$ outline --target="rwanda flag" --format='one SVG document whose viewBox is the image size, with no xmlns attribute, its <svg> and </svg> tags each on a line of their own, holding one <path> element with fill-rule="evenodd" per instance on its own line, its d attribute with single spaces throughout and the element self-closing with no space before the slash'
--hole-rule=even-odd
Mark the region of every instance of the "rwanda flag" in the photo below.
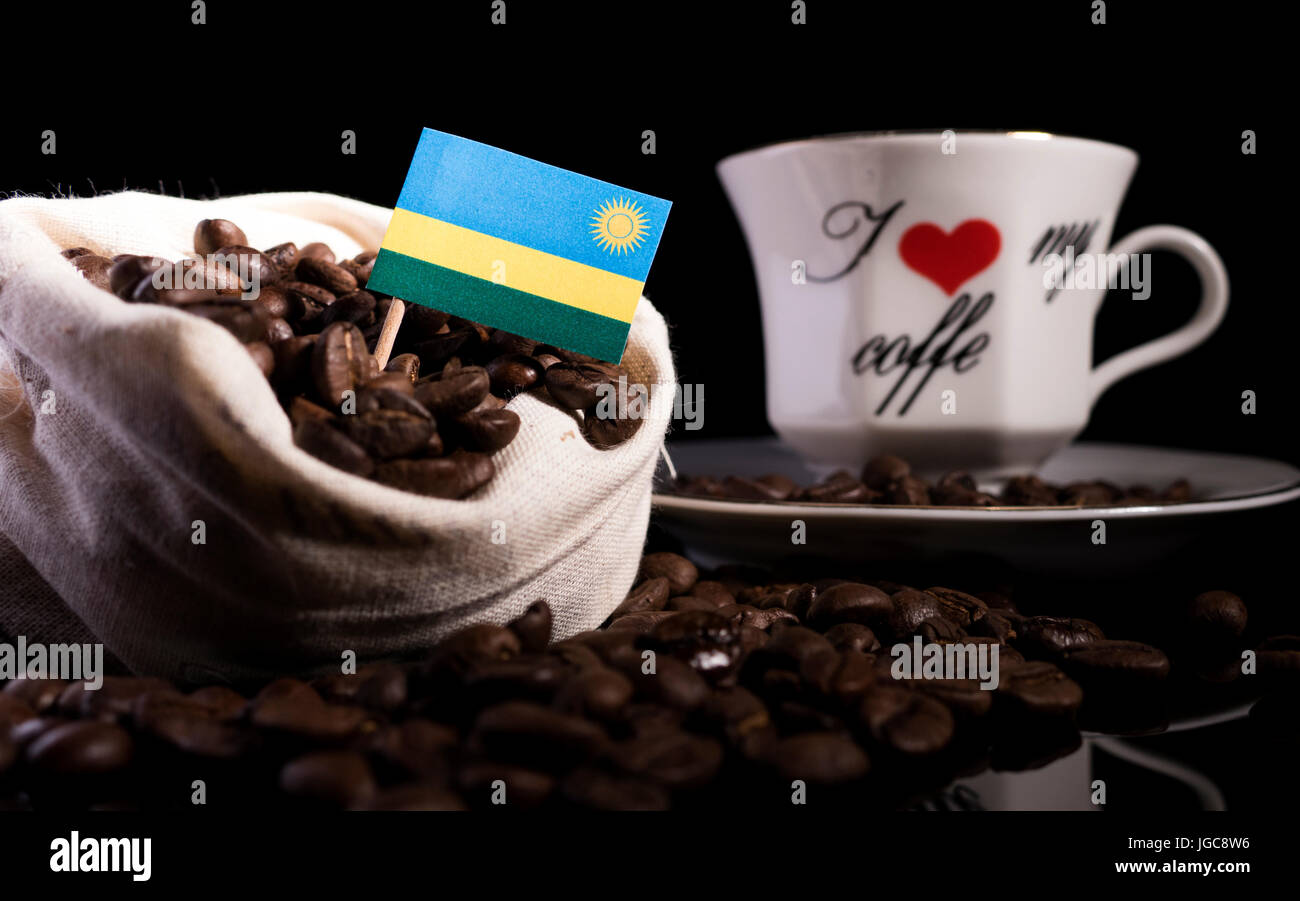
<svg viewBox="0 0 1300 901">
<path fill-rule="evenodd" d="M 546 343 L 613 362 L 620 362 L 633 316 L 671 205 L 665 200 L 632 191 L 480 143 L 426 128 L 423 132 L 368 283 L 369 288 Z"/>
</svg>

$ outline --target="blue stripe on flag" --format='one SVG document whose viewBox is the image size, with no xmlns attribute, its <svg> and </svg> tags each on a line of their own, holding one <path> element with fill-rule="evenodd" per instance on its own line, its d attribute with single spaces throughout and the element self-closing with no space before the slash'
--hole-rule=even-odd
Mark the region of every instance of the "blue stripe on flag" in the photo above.
<svg viewBox="0 0 1300 901">
<path fill-rule="evenodd" d="M 659 242 L 671 203 L 474 141 L 426 128 L 423 132 L 396 207 L 407 210 L 644 282 Z M 616 202 L 623 197 L 641 206 L 649 227 L 636 251 L 618 253 L 601 246 L 592 235 L 592 221 L 597 209 L 607 202 Z"/>
</svg>

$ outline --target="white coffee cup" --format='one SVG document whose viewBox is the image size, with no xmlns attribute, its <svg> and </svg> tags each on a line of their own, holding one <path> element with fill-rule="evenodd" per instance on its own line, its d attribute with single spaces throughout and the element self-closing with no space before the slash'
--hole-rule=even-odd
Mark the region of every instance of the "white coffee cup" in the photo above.
<svg viewBox="0 0 1300 901">
<path fill-rule="evenodd" d="M 922 470 L 966 468 L 984 477 L 1034 468 L 1081 432 L 1099 395 L 1123 376 L 1186 352 L 1209 336 L 1227 311 L 1228 281 L 1221 259 L 1203 239 L 1186 229 L 1163 225 L 1144 228 L 1109 246 L 1114 219 L 1139 157 L 1120 145 L 1034 132 L 948 132 L 845 135 L 785 143 L 727 157 L 717 170 L 744 231 L 758 278 L 764 331 L 768 416 L 778 434 L 810 462 L 856 467 L 877 453 L 901 454 Z M 1092 366 L 1094 319 L 1110 283 L 1149 291 L 1149 250 L 1176 251 L 1193 265 L 1201 280 L 1202 299 L 1192 320 L 1174 332 Z"/>
</svg>

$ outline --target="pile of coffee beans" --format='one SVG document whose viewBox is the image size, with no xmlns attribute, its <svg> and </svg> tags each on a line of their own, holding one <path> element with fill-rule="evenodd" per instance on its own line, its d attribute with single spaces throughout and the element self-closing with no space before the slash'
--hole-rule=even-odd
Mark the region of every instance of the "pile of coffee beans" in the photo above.
<svg viewBox="0 0 1300 901">
<path fill-rule="evenodd" d="M 1032 474 L 1011 477 L 998 495 L 981 492 L 969 473 L 958 471 L 946 473 L 935 484 L 913 474 L 909 462 L 897 456 L 880 455 L 867 462 L 859 478 L 841 469 L 818 483 L 804 487 L 784 475 L 770 474 L 753 478 L 738 476 L 721 477 L 680 476 L 675 489 L 682 494 L 737 500 L 807 502 L 845 504 L 987 507 L 1130 506 L 1183 502 L 1191 499 L 1191 488 L 1186 479 L 1178 479 L 1159 492 L 1146 485 L 1134 485 L 1124 488 L 1105 481 L 1079 481 L 1061 485 L 1051 484 Z"/>
<path fill-rule="evenodd" d="M 1248 611 L 1239 596 L 1219 590 L 1159 605 L 1161 646 L 1123 637 L 1086 618 L 1022 611 L 1010 594 L 832 578 L 789 582 L 762 571 L 727 566 L 705 574 L 683 556 L 662 552 L 645 555 L 637 583 L 603 628 L 552 642 L 550 608 L 540 600 L 507 626 L 475 624 L 444 640 L 422 661 L 368 664 L 354 674 L 280 679 L 259 687 L 186 687 L 151 678 L 109 677 L 97 692 L 79 683 L 21 679 L 5 684 L 0 699 L 0 808 L 189 808 L 201 779 L 206 806 L 228 808 L 383 809 L 544 808 L 550 809 L 783 808 L 800 789 L 814 807 L 904 808 L 979 770 L 1035 768 L 1080 746 L 1080 728 L 1131 732 L 1158 729 L 1170 699 L 1183 689 L 1197 696 L 1247 683 L 1275 688 L 1270 709 L 1295 712 L 1300 636 L 1273 636 L 1258 644 L 1259 676 L 1241 675 Z M 975 679 L 898 680 L 891 673 L 890 646 L 916 637 L 942 646 L 957 642 L 998 647 L 1000 680 L 995 690 L 982 690 Z"/>
<path fill-rule="evenodd" d="M 407 306 L 386 367 L 381 373 L 373 355 L 393 298 L 366 288 L 377 254 L 369 251 L 339 262 L 328 245 L 283 243 L 261 251 L 248 246 L 244 231 L 226 219 L 199 221 L 194 234 L 196 257 L 172 263 L 159 257 L 128 255 L 105 258 L 81 246 L 62 253 L 89 281 L 127 301 L 164 304 L 210 320 L 235 335 L 270 382 L 293 422 L 295 443 L 338 469 L 409 491 L 442 498 L 466 498 L 494 477 L 492 454 L 507 446 L 520 430 L 520 417 L 506 406 L 514 396 L 532 389 L 582 418 L 581 432 L 594 447 L 607 450 L 630 438 L 642 423 L 615 394 L 637 390 L 622 367 L 490 328 L 415 303 Z M 168 267 L 177 275 L 169 287 L 158 287 L 154 275 Z M 255 270 L 258 296 L 242 298 L 251 289 Z"/>
</svg>

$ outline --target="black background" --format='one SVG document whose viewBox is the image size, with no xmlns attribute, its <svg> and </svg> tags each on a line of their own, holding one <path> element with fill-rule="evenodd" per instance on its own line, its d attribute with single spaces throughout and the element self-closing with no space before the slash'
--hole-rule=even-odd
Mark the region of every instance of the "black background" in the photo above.
<svg viewBox="0 0 1300 901">
<path fill-rule="evenodd" d="M 194 197 L 276 190 L 321 190 L 392 205 L 422 125 L 436 127 L 670 199 L 675 205 L 645 291 L 671 322 L 682 381 L 705 386 L 705 429 L 677 436 L 710 438 L 766 432 L 757 294 L 743 238 L 712 169 L 717 159 L 769 141 L 849 130 L 1002 128 L 1056 131 L 1127 144 L 1143 157 L 1115 228 L 1116 237 L 1147 224 L 1167 222 L 1193 228 L 1218 249 L 1230 273 L 1232 296 L 1227 319 L 1210 341 L 1180 359 L 1123 380 L 1099 402 L 1084 438 L 1258 453 L 1300 461 L 1290 440 L 1292 347 L 1297 319 L 1287 278 L 1291 225 L 1276 226 L 1291 183 L 1280 133 L 1281 25 L 1260 8 L 1112 2 L 1104 25 L 1092 25 L 1090 3 L 877 6 L 809 0 L 807 26 L 791 25 L 789 2 L 683 5 L 508 2 L 506 26 L 492 26 L 490 0 L 361 10 L 320 4 L 277 11 L 258 4 L 220 1 L 208 5 L 208 25 L 192 25 L 186 3 L 24 10 L 10 23 L 9 50 L 39 44 L 40 54 L 7 58 L 13 109 L 1 126 L 0 191 L 84 194 L 127 187 Z M 1098 360 L 1172 329 L 1192 315 L 1197 288 L 1191 268 L 1174 256 L 1156 255 L 1161 275 L 1148 301 L 1112 296 L 1097 321 Z M 1258 415 L 1241 415 L 1241 392 L 1258 392 Z M 41 155 L 41 131 L 56 130 L 58 154 Z M 342 130 L 357 132 L 357 155 L 340 153 Z M 1240 153 L 1245 129 L 1258 133 L 1258 154 Z M 656 132 L 657 154 L 640 153 L 644 129 Z"/>
</svg>

